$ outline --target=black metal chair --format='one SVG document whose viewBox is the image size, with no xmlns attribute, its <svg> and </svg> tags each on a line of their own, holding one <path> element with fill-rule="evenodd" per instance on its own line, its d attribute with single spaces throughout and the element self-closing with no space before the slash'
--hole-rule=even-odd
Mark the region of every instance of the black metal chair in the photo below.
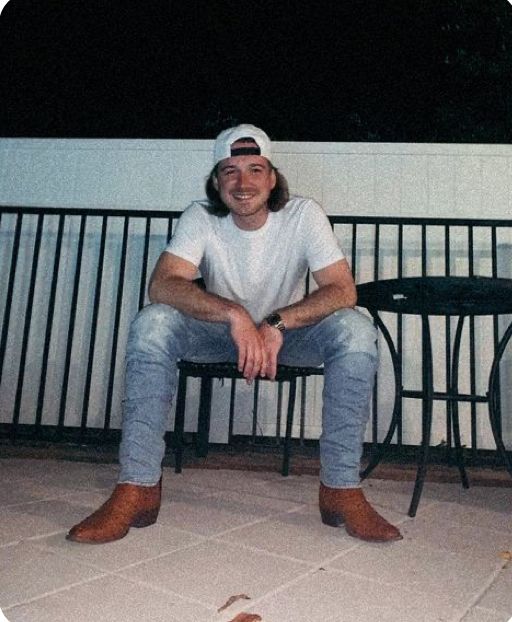
<svg viewBox="0 0 512 622">
<path fill-rule="evenodd" d="M 196 455 L 203 457 L 207 456 L 208 448 L 213 378 L 223 378 L 239 379 L 243 378 L 235 363 L 228 362 L 210 363 L 199 363 L 183 360 L 178 362 L 179 376 L 174 431 L 175 472 L 180 473 L 182 469 L 184 422 L 187 385 L 187 378 L 192 377 L 201 379 L 197 434 Z M 282 467 L 281 471 L 283 476 L 288 476 L 291 450 L 291 439 L 296 393 L 297 379 L 315 375 L 323 375 L 323 367 L 298 367 L 282 365 L 278 365 L 275 382 L 289 382 L 289 390 Z"/>
</svg>

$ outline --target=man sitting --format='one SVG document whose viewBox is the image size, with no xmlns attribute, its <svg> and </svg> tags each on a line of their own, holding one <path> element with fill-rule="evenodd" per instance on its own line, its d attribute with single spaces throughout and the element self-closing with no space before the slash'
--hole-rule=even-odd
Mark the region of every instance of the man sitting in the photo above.
<svg viewBox="0 0 512 622">
<path fill-rule="evenodd" d="M 200 362 L 236 361 L 248 383 L 258 377 L 275 378 L 277 364 L 313 366 L 324 365 L 319 507 L 323 523 L 337 528 L 344 523 L 347 533 L 359 539 L 378 542 L 402 539 L 400 533 L 371 507 L 361 490 L 359 473 L 363 439 L 368 417 L 368 404 L 377 366 L 376 332 L 370 320 L 355 310 L 356 290 L 349 266 L 321 206 L 308 198 L 289 198 L 285 179 L 272 164 L 270 139 L 263 131 L 251 125 L 242 125 L 223 131 L 215 140 L 214 165 L 206 184 L 207 201 L 190 204 L 180 218 L 174 236 L 159 259 L 151 277 L 149 291 L 150 304 L 139 312 L 132 324 L 127 345 L 125 391 L 119 481 L 111 496 L 96 512 L 71 529 L 67 538 L 76 542 L 101 543 L 123 538 L 131 527 L 143 527 L 155 523 L 160 507 L 161 485 L 161 464 L 165 449 L 164 438 L 171 402 L 176 392 L 178 359 Z M 304 298 L 302 290 L 308 268 L 319 288 Z M 206 283 L 206 292 L 194 282 L 198 270 Z"/>
</svg>

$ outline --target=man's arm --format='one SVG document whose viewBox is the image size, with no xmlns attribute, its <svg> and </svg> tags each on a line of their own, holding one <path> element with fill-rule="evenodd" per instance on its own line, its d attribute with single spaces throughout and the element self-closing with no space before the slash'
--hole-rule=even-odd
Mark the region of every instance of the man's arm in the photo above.
<svg viewBox="0 0 512 622">
<path fill-rule="evenodd" d="M 194 282 L 197 271 L 197 267 L 190 262 L 171 253 L 163 252 L 160 257 L 150 278 L 149 291 L 149 298 L 152 303 L 162 303 L 173 307 L 185 314 L 200 320 L 211 322 L 222 322 L 230 325 L 231 336 L 237 348 L 238 354 L 238 368 L 248 380 L 255 378 L 266 365 L 266 354 L 261 337 L 258 330 L 249 314 L 241 305 L 222 297 L 205 291 Z"/>
<path fill-rule="evenodd" d="M 298 328 L 314 324 L 341 308 L 349 308 L 354 307 L 357 301 L 356 287 L 347 260 L 343 259 L 311 274 L 318 286 L 316 290 L 301 300 L 287 307 L 275 310 L 280 314 L 287 329 Z"/>
<path fill-rule="evenodd" d="M 280 314 L 286 329 L 294 329 L 314 324 L 341 308 L 354 307 L 357 300 L 357 295 L 354 281 L 347 261 L 343 259 L 313 273 L 313 277 L 319 288 L 300 301 L 276 311 Z M 264 322 L 258 327 L 264 343 L 267 356 L 267 368 L 261 371 L 271 379 L 275 378 L 277 363 L 277 357 L 283 342 L 283 337 L 279 330 Z"/>
</svg>

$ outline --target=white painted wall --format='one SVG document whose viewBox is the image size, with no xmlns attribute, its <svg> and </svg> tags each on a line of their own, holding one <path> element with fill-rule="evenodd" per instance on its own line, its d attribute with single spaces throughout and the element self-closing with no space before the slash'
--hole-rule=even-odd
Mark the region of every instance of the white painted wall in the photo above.
<svg viewBox="0 0 512 622">
<path fill-rule="evenodd" d="M 512 145 L 483 145 L 324 143 L 278 142 L 274 146 L 274 161 L 288 179 L 292 193 L 315 197 L 329 214 L 505 218 L 512 218 Z M 0 205 L 15 205 L 182 210 L 191 200 L 202 198 L 204 180 L 211 167 L 212 140 L 150 140 L 2 139 L 0 143 Z M 229 389 L 217 387 L 212 428 L 212 441 L 222 441 L 226 436 L 227 420 L 223 404 Z M 309 436 L 317 436 L 320 430 L 321 380 L 310 386 L 308 401 Z M 246 430 L 251 418 L 251 392 L 242 390 L 238 399 L 237 430 Z M 412 324 L 407 333 L 407 346 L 413 354 L 406 366 L 407 374 L 418 373 L 417 347 L 418 329 Z M 265 385 L 261 399 L 262 416 L 269 421 L 269 433 L 274 416 L 275 396 L 271 387 Z M 405 432 L 405 442 L 418 442 L 420 430 L 417 404 L 407 404 L 412 417 Z M 390 408 L 392 399 L 389 367 L 384 363 L 381 391 L 384 407 Z M 484 340 L 480 345 L 481 363 L 480 376 L 485 379 L 492 354 Z M 484 416 L 479 433 L 481 447 L 494 447 Z M 1 401 L 2 420 L 9 421 L 8 405 L 12 400 L 12 388 Z M 434 442 L 441 442 L 445 436 L 443 417 L 434 427 Z M 117 410 L 112 423 L 120 425 L 120 380 L 116 385 Z M 408 267 L 410 274 L 419 269 L 417 253 L 411 252 Z M 358 267 L 361 281 L 372 277 L 369 263 Z M 193 397 L 189 410 L 189 427 L 193 428 L 195 401 Z M 49 401 L 44 423 L 52 423 L 52 405 Z M 74 372 L 79 374 L 81 353 L 77 347 Z M 14 335 L 8 345 L 15 361 L 16 341 Z M 393 269 L 392 262 L 383 266 L 382 278 Z M 94 394 L 91 402 L 98 398 L 98 420 L 101 421 L 101 400 Z M 512 423 L 506 423 L 505 432 L 512 440 Z M 27 422 L 30 418 L 31 402 L 26 400 Z M 483 258 L 480 267 L 484 272 L 490 268 Z M 97 366 L 94 376 L 101 379 L 103 372 Z M 507 358 L 505 366 L 509 371 L 512 366 Z M 5 272 L 0 287 L 6 287 Z M 512 276 L 512 270 L 504 266 L 508 276 Z M 67 424 L 77 425 L 71 416 Z M 32 355 L 37 358 L 37 349 L 34 345 Z M 453 239 L 454 246 L 464 241 Z M 71 399 L 80 402 L 78 394 Z M 467 425 L 463 429 L 467 440 Z"/>
<path fill-rule="evenodd" d="M 512 190 L 512 145 L 484 145 L 275 142 L 274 161 L 288 179 L 292 192 L 316 198 L 328 213 L 457 217 L 506 217 L 511 214 Z M 146 140 L 0 139 L 0 204 L 168 209 L 182 210 L 191 200 L 203 197 L 203 182 L 210 169 L 212 140 Z"/>
</svg>

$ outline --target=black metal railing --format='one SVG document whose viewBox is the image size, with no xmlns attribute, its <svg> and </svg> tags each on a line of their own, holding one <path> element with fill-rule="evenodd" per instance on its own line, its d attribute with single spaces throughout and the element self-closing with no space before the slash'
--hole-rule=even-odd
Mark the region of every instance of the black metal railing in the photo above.
<svg viewBox="0 0 512 622">
<path fill-rule="evenodd" d="M 120 427 L 124 348 L 129 322 L 146 301 L 146 291 L 150 272 L 182 212 L 109 209 L 66 209 L 47 207 L 0 206 L 0 435 L 14 441 L 23 438 L 96 442 L 116 436 Z M 330 215 L 331 224 L 348 253 L 357 282 L 405 276 L 472 274 L 512 277 L 512 220 L 374 217 Z M 468 381 L 473 393 L 481 379 L 487 334 L 491 331 L 494 349 L 507 318 L 489 318 L 490 325 L 470 317 L 466 346 Z M 392 407 L 393 391 L 387 384 L 385 355 L 373 399 L 370 442 L 377 445 L 385 434 Z M 267 426 L 260 421 L 260 385 L 255 382 L 252 393 L 250 436 L 281 437 L 282 386 L 276 387 L 275 420 Z M 319 419 L 312 423 L 307 401 L 316 380 L 302 382 L 298 425 L 294 435 L 301 440 L 318 438 Z M 451 319 L 441 319 L 438 357 L 444 361 L 440 382 L 449 383 L 452 335 Z M 412 320 L 398 316 L 393 319 L 398 353 L 408 352 L 415 329 Z M 470 404 L 468 444 L 476 457 L 482 432 L 476 404 Z M 409 430 L 409 417 L 400 416 L 395 444 L 417 444 Z M 237 390 L 232 385 L 229 397 L 229 427 L 232 434 Z M 448 404 L 443 442 L 451 447 L 451 424 Z M 512 401 L 507 392 L 503 397 L 507 406 Z M 503 437 L 512 436 L 509 423 Z"/>
</svg>

